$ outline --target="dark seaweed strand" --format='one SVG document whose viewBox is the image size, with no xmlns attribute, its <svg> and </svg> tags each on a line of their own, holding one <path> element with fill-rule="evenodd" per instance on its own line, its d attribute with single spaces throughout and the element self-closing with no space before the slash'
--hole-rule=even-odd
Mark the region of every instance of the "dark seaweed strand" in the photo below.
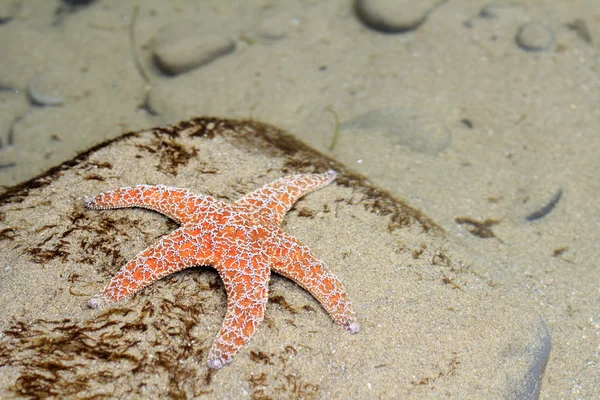
<svg viewBox="0 0 600 400">
<path fill-rule="evenodd" d="M 563 190 L 561 186 L 556 193 L 549 202 L 538 210 L 532 213 L 525 217 L 526 221 L 534 221 L 542 218 L 549 214 L 555 207 L 557 205 L 563 194 Z"/>
</svg>

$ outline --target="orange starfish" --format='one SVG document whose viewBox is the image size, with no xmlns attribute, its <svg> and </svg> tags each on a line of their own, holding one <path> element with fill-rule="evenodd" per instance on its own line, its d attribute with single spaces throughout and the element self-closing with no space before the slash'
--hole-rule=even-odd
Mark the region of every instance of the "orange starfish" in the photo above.
<svg viewBox="0 0 600 400">
<path fill-rule="evenodd" d="M 227 310 L 223 324 L 208 355 L 208 366 L 217 369 L 227 364 L 241 347 L 248 342 L 263 319 L 268 297 L 268 284 L 272 270 L 296 282 L 314 296 L 335 321 L 354 334 L 360 330 L 346 290 L 341 282 L 309 249 L 279 227 L 285 214 L 300 197 L 332 182 L 337 177 L 334 170 L 319 174 L 295 175 L 279 179 L 245 196 L 231 205 L 208 196 L 196 195 L 189 190 L 164 186 L 141 185 L 116 189 L 84 200 L 89 209 L 109 209 L 131 207 L 142 207 L 157 211 L 178 222 L 182 226 L 139 254 L 119 271 L 102 291 L 88 302 L 94 308 L 121 300 L 162 277 L 186 268 L 199 265 L 213 265 L 224 282 L 227 295 Z"/>
</svg>

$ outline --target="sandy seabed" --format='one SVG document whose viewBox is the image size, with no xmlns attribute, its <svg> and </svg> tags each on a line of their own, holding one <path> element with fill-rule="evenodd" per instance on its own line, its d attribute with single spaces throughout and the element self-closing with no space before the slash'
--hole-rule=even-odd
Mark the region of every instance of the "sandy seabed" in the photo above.
<svg viewBox="0 0 600 400">
<path fill-rule="evenodd" d="M 57 321 L 69 318 L 82 344 L 93 331 L 99 359 L 122 354 L 110 362 L 128 362 L 125 352 L 131 337 L 107 344 L 108 328 L 118 324 L 144 336 L 141 325 L 155 323 L 147 310 L 168 310 L 164 301 L 135 298 L 127 315 L 107 314 L 94 326 L 84 300 L 67 289 L 82 275 L 88 280 L 81 293 L 91 294 L 124 262 L 172 228 L 166 221 L 144 214 L 143 237 L 133 244 L 125 239 L 137 231 L 115 216 L 122 239 L 113 245 L 119 252 L 51 262 L 40 252 L 27 258 L 19 251 L 43 241 L 47 224 L 65 233 L 73 225 L 83 197 L 120 184 L 175 184 L 232 197 L 289 172 L 325 167 L 324 154 L 350 177 L 367 176 L 349 192 L 340 183 L 338 197 L 353 206 L 336 222 L 291 217 L 287 230 L 302 219 L 301 236 L 340 274 L 347 269 L 346 283 L 366 328 L 359 334 L 319 348 L 319 341 L 343 336 L 305 292 L 282 279 L 273 283 L 292 308 L 311 304 L 315 312 L 292 314 L 300 332 L 283 321 L 290 318 L 281 299 L 270 309 L 274 326 L 263 330 L 228 368 L 211 374 L 192 366 L 172 378 L 186 381 L 189 371 L 201 372 L 205 387 L 171 389 L 170 394 L 219 396 L 218 388 L 232 395 L 321 397 L 345 395 L 441 397 L 447 395 L 495 398 L 499 393 L 536 395 L 539 388 L 514 389 L 541 376 L 539 398 L 594 398 L 600 391 L 600 299 L 598 178 L 600 143 L 600 10 L 593 0 L 492 2 L 468 0 L 446 1 L 150 1 L 141 3 L 124 1 L 6 1 L 0 3 L 0 179 L 1 189 L 0 240 L 4 249 L 0 294 L 3 310 L 1 342 L 10 346 L 32 346 L 32 342 L 13 342 L 19 322 L 46 334 L 60 328 L 35 325 L 33 318 Z M 112 156 L 93 150 L 100 173 L 82 172 L 83 161 L 63 166 L 66 176 L 51 175 L 60 192 L 25 184 L 16 198 L 14 186 L 122 134 L 203 116 L 250 118 L 277 126 L 318 151 L 296 166 L 263 148 L 254 154 L 217 141 L 192 156 L 188 147 L 159 146 L 143 135 L 145 150 L 132 154 L 122 140 L 111 146 Z M 389 217 L 360 213 L 361 187 L 374 187 L 409 205 L 440 227 L 440 236 L 389 228 Z M 210 300 L 199 323 L 182 309 L 168 309 L 183 325 L 174 330 L 206 347 L 211 343 L 224 311 L 224 291 Z M 25 378 L 28 369 L 10 358 L 0 365 L 2 393 L 32 395 Z M 173 280 L 193 279 L 196 287 L 184 289 L 210 299 L 210 290 L 222 291 L 217 274 L 200 277 L 184 273 Z M 190 159 L 187 169 L 171 175 L 159 156 Z M 256 363 L 267 365 L 263 381 L 243 378 Z M 336 197 L 315 193 L 313 213 L 324 210 L 318 201 L 335 204 Z M 518 331 L 499 340 L 482 327 L 496 323 L 499 332 Z M 338 229 L 337 240 L 320 241 L 319 229 Z M 160 329 L 137 350 L 138 361 L 145 357 Z M 459 304 L 471 313 L 443 314 L 445 299 L 456 310 Z M 206 368 L 201 350 L 184 361 Z M 94 241 L 111 234 L 108 226 L 95 226 Z M 21 201 L 30 202 L 34 214 L 15 214 Z M 319 352 L 291 356 L 292 349 L 314 346 Z M 425 243 L 431 257 L 410 259 Z M 270 366 L 260 356 L 281 347 Z M 168 370 L 172 361 L 156 356 L 163 364 L 142 364 Z M 136 165 L 137 157 L 155 157 L 156 164 Z M 543 375 L 541 369 L 551 338 L 551 353 Z M 243 377 L 235 388 L 224 374 Z M 366 356 L 375 355 L 391 351 L 389 361 Z M 28 222 L 36 212 L 49 220 Z M 47 271 L 46 283 L 31 271 Z M 119 393 L 126 393 L 131 381 L 122 381 Z M 287 379 L 286 384 L 271 380 L 278 373 Z M 102 170 L 108 158 L 115 171 Z M 34 202 L 42 193 L 50 204 Z M 306 338 L 316 325 L 321 334 Z M 360 250 L 379 240 L 377 249 Z M 385 282 L 397 282 L 397 289 L 387 288 Z M 430 353 L 432 360 L 413 362 Z M 177 350 L 184 342 L 168 343 Z"/>
</svg>

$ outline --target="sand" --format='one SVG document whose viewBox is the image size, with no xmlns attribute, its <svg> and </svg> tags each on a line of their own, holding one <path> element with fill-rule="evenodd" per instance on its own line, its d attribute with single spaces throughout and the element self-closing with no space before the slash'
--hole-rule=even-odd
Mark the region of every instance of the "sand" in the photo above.
<svg viewBox="0 0 600 400">
<path fill-rule="evenodd" d="M 502 328 L 539 319 L 544 323 L 511 340 L 527 344 L 527 334 L 547 326 L 553 346 L 541 384 L 540 398 L 592 398 L 599 392 L 600 278 L 597 253 L 600 214 L 596 205 L 600 115 L 599 13 L 594 1 L 489 3 L 465 1 L 423 2 L 417 7 L 407 2 L 304 1 L 300 2 L 144 2 L 137 12 L 131 2 L 99 1 L 85 7 L 69 7 L 60 2 L 4 2 L 0 8 L 0 43 L 4 52 L 0 62 L 0 139 L 0 184 L 15 185 L 69 159 L 96 144 L 126 132 L 205 115 L 262 120 L 286 130 L 310 146 L 330 156 L 424 214 L 442 228 L 441 242 L 459 260 L 470 260 L 481 280 L 494 285 L 485 295 L 504 299 L 487 316 Z M 341 349 L 324 360 L 303 360 L 294 372 L 313 366 L 322 381 L 340 377 L 326 368 L 327 361 L 356 365 L 348 371 L 362 374 L 361 383 L 376 388 L 366 396 L 407 395 L 411 379 L 395 382 L 373 362 L 365 366 L 359 341 L 338 344 L 355 357 L 336 359 Z M 441 371 L 427 373 L 408 361 L 398 376 L 409 376 L 411 365 L 419 378 L 452 370 L 452 328 L 443 331 L 448 341 L 428 341 L 405 308 L 401 336 L 421 335 L 429 352 L 446 357 Z M 37 298 L 28 309 L 46 312 L 38 290 L 44 284 L 46 297 L 78 268 L 71 260 L 47 284 L 20 270 L 22 298 Z M 446 383 L 449 395 L 493 398 L 498 392 L 483 393 L 480 386 L 512 387 L 478 379 L 478 372 L 466 367 Z M 403 263 L 391 256 L 353 265 L 359 281 Z M 56 196 L 71 196 L 73 200 L 102 189 L 99 181 L 78 182 L 75 176 Z M 87 321 L 82 299 L 66 299 L 52 317 Z M 353 294 L 365 319 L 375 322 L 380 311 L 375 301 L 360 289 Z M 134 249 L 118 248 L 122 262 L 168 230 L 156 221 L 144 231 L 154 233 Z M 225 180 L 206 185 L 191 176 L 178 176 L 178 184 L 205 190 L 226 190 Z M 369 292 L 379 293 L 380 301 L 405 301 L 402 292 L 386 292 L 377 282 L 366 280 Z M 138 171 L 126 177 L 133 183 L 170 183 L 150 180 L 157 171 Z M 443 396 L 439 381 L 411 393 L 416 397 Z M 5 320 L 22 315 L 3 285 L 1 296 L 9 311 Z M 221 373 L 244 374 L 247 363 L 236 359 L 232 365 L 212 376 L 226 380 Z M 69 223 L 66 213 L 59 208 L 43 210 L 60 226 Z M 166 54 L 177 70 L 161 71 L 153 53 Z M 302 324 L 328 323 L 317 307 Z M 430 299 L 414 282 L 414 308 Z M 86 260 L 90 280 L 102 260 Z M 498 377 L 520 363 L 494 365 Z M 2 385 L 4 391 L 19 378 L 16 368 Z M 425 326 L 443 318 L 437 314 L 420 317 Z M 418 267 L 440 275 L 441 267 L 432 263 Z M 378 237 L 373 231 L 361 232 L 367 245 Z M 395 276 L 408 291 L 411 274 Z M 266 173 L 265 166 L 253 161 L 252 174 Z M 327 386 L 320 382 L 316 397 L 328 397 Z M 467 343 L 468 330 L 456 335 L 457 343 Z M 351 246 L 347 237 L 326 246 Z M 293 332 L 279 332 L 272 339 L 293 338 Z M 311 224 L 304 241 L 318 236 Z M 257 352 L 265 342 L 265 337 L 252 341 Z M 389 18 L 364 17 L 388 10 Z M 382 335 L 378 346 L 390 346 L 390 339 Z M 529 314 L 529 318 L 511 322 L 511 316 Z M 401 347 L 403 353 L 410 362 L 410 347 Z M 217 328 L 221 313 L 208 323 Z M 341 333 L 332 325 L 328 338 Z M 186 53 L 204 54 L 190 60 Z M 471 331 L 471 342 L 482 340 Z M 214 310 L 223 311 L 213 297 Z M 518 308 L 506 313 L 502 307 Z"/>
</svg>

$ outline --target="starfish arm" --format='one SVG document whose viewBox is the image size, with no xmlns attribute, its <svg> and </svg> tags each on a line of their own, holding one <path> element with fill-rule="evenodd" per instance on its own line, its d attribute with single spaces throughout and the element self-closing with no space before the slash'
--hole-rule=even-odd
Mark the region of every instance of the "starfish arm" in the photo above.
<svg viewBox="0 0 600 400">
<path fill-rule="evenodd" d="M 207 265 L 213 263 L 210 231 L 206 232 L 202 228 L 198 227 L 194 229 L 186 228 L 179 228 L 142 252 L 122 267 L 119 271 L 102 290 L 101 292 L 91 298 L 88 304 L 91 308 L 96 308 L 119 301 L 165 276 L 186 268 L 197 265 Z"/>
<path fill-rule="evenodd" d="M 133 187 L 124 187 L 104 192 L 93 197 L 85 197 L 85 203 L 86 207 L 92 209 L 111 209 L 133 207 L 147 208 L 161 213 L 181 224 L 189 220 L 191 215 L 197 215 L 199 211 L 204 209 L 218 201 L 207 196 L 201 196 L 193 194 L 190 190 L 171 187 L 160 185 L 153 186 L 149 185 L 138 185 Z"/>
<path fill-rule="evenodd" d="M 273 271 L 294 281 L 313 295 L 330 315 L 335 322 L 340 324 L 352 333 L 357 333 L 360 329 L 348 295 L 341 281 L 318 259 L 313 255 L 308 247 L 301 244 L 292 236 L 280 230 L 280 239 L 272 245 L 271 256 L 271 266 Z"/>
<path fill-rule="evenodd" d="M 285 177 L 268 184 L 250 193 L 239 200 L 235 203 L 234 208 L 247 213 L 265 225 L 279 225 L 283 219 L 286 213 L 298 199 L 307 194 L 331 183 L 336 177 L 335 171 L 331 170 L 320 174 L 304 174 Z"/>
<path fill-rule="evenodd" d="M 256 255 L 246 257 L 242 254 L 238 254 L 233 258 L 229 258 L 216 265 L 218 271 L 224 282 L 227 295 L 227 310 L 222 326 L 208 355 L 208 366 L 215 369 L 219 369 L 229 363 L 238 350 L 250 340 L 263 319 L 268 299 L 268 284 L 270 276 L 270 270 L 267 263 L 263 258 Z"/>
</svg>

